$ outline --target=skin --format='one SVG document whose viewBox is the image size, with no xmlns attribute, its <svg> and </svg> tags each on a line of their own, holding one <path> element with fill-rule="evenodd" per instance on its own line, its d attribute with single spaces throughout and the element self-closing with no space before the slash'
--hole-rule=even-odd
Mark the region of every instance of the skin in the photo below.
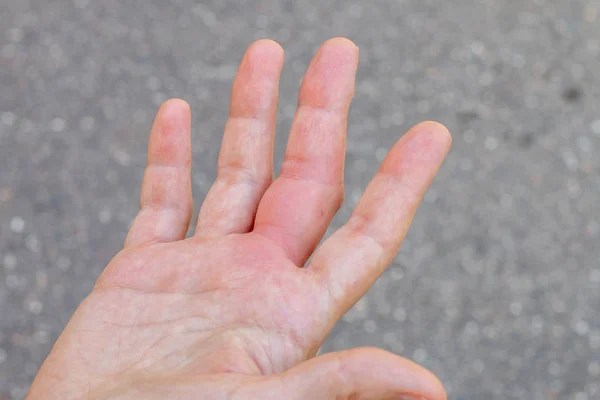
<svg viewBox="0 0 600 400">
<path fill-rule="evenodd" d="M 200 211 L 195 236 L 185 239 L 193 210 L 191 183 L 190 108 L 183 100 L 170 100 L 160 108 L 151 132 L 147 165 L 141 195 L 141 208 L 122 249 L 109 264 L 93 290 L 76 311 L 34 380 L 28 399 L 187 399 L 232 400 L 255 399 L 415 399 L 446 400 L 442 384 L 428 371 L 406 359 L 379 349 L 361 348 L 315 357 L 318 349 L 336 322 L 364 295 L 396 255 L 420 201 L 449 150 L 452 140 L 446 128 L 434 122 L 423 122 L 406 133 L 391 150 L 345 226 L 316 248 L 343 200 L 343 176 L 347 118 L 358 62 L 358 49 L 350 40 L 338 38 L 327 41 L 318 51 L 305 76 L 280 176 L 273 181 L 273 146 L 279 78 L 285 56 L 279 44 L 265 40 L 254 43 L 244 57 L 233 86 L 229 120 L 226 125 L 216 180 Z"/>
</svg>

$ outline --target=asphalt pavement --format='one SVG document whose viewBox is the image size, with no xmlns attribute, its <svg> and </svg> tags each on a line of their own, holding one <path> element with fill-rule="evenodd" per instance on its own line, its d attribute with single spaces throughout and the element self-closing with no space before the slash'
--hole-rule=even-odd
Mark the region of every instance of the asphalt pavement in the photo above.
<svg viewBox="0 0 600 400">
<path fill-rule="evenodd" d="M 280 162 L 295 106 L 300 79 L 315 49 L 330 36 L 347 36 L 359 45 L 361 58 L 356 95 L 350 116 L 346 180 L 347 200 L 332 226 L 342 225 L 388 149 L 410 126 L 424 119 L 445 123 L 454 135 L 454 148 L 427 195 L 397 260 L 364 298 L 344 317 L 324 346 L 324 352 L 358 346 L 379 346 L 410 358 L 435 371 L 454 400 L 589 400 L 600 399 L 600 158 L 600 2 L 596 0 L 370 0 L 305 1 L 145 0 L 1 0 L 0 5 L 0 400 L 23 398 L 34 375 L 66 322 L 112 256 L 118 251 L 137 208 L 149 128 L 158 105 L 169 97 L 184 97 L 193 107 L 194 189 L 198 206 L 212 181 L 234 73 L 245 48 L 256 38 L 274 38 L 287 50 L 282 81 L 276 157 Z"/>
</svg>

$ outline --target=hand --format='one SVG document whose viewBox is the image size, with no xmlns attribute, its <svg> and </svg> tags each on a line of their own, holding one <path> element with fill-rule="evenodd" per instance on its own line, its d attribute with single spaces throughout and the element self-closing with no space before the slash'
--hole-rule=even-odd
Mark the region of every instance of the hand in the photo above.
<svg viewBox="0 0 600 400">
<path fill-rule="evenodd" d="M 243 60 L 233 86 L 231 106 L 218 165 L 218 176 L 200 211 L 195 236 L 185 239 L 192 213 L 190 124 L 190 107 L 181 100 L 170 100 L 160 108 L 150 137 L 148 161 L 141 196 L 141 208 L 121 251 L 109 264 L 92 291 L 73 316 L 42 367 L 31 388 L 29 399 L 307 399 L 446 399 L 443 387 L 431 373 L 401 357 L 376 349 L 357 349 L 314 357 L 333 326 L 370 287 L 395 257 L 418 205 L 450 147 L 451 137 L 443 126 L 428 121 L 415 127 L 393 147 L 347 223 L 314 251 L 342 202 L 346 125 L 358 61 L 358 48 L 347 39 L 334 39 L 325 43 L 316 55 L 305 76 L 280 176 L 273 181 L 273 145 L 279 77 L 283 62 L 283 50 L 273 41 L 258 41 L 250 47 Z M 312 253 L 311 264 L 303 268 Z"/>
</svg>

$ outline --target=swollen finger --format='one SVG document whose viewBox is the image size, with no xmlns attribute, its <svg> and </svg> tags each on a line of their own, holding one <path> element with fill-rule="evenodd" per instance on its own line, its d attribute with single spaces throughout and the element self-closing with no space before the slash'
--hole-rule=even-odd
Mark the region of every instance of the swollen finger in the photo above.
<svg viewBox="0 0 600 400">
<path fill-rule="evenodd" d="M 354 93 L 355 78 L 358 62 L 358 49 L 350 40 L 337 37 L 326 42 L 316 54 L 305 76 L 299 95 L 299 104 L 292 127 L 280 175 L 267 192 L 260 203 L 254 231 L 270 239 L 279 245 L 289 258 L 299 266 L 303 265 L 319 242 L 343 200 L 343 178 L 348 110 Z"/>
</svg>

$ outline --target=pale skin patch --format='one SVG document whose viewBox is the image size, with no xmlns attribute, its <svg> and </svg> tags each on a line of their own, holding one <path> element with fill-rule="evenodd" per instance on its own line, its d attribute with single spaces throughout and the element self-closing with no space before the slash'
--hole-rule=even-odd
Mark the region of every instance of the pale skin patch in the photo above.
<svg viewBox="0 0 600 400">
<path fill-rule="evenodd" d="M 233 86 L 229 120 L 226 124 L 216 180 L 200 212 L 195 237 L 184 239 L 192 215 L 191 178 L 191 116 L 188 104 L 180 100 L 170 100 L 159 109 L 151 134 L 139 213 L 122 250 L 105 269 L 94 290 L 75 313 L 32 385 L 29 399 L 129 399 L 148 398 L 245 400 L 250 399 L 345 399 L 418 398 L 444 400 L 447 394 L 433 374 L 404 358 L 376 349 L 357 349 L 314 357 L 337 320 L 361 297 L 391 262 L 403 239 L 420 201 L 450 148 L 451 137 L 443 126 L 429 122 L 418 125 L 403 137 L 389 153 L 347 224 L 317 249 L 310 265 L 301 268 L 317 246 L 343 199 L 343 172 L 348 108 L 353 95 L 358 56 L 357 47 L 347 39 L 337 38 L 324 43 L 309 67 L 300 90 L 298 110 L 293 123 L 281 175 L 273 182 L 273 141 L 279 77 L 283 63 L 283 50 L 273 41 L 259 41 L 252 45 L 243 59 Z"/>
</svg>

